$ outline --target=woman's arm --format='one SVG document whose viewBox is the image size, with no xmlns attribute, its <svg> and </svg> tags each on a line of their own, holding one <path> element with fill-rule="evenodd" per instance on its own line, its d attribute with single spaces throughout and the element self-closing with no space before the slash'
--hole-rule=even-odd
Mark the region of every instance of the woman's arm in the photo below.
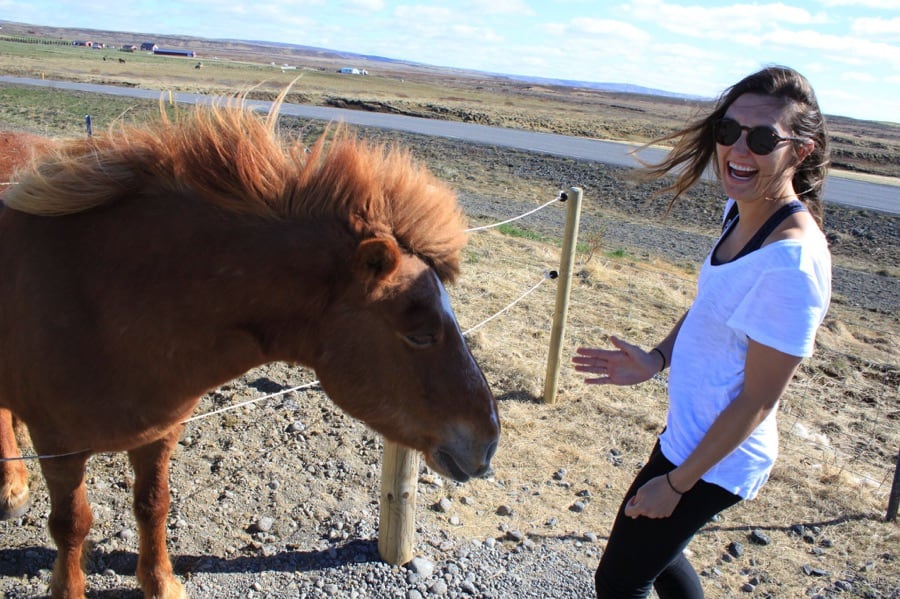
<svg viewBox="0 0 900 599">
<path fill-rule="evenodd" d="M 664 475 L 648 481 L 631 500 L 626 509 L 626 514 L 632 517 L 643 516 L 654 518 L 668 517 L 677 505 L 680 495 L 694 486 L 707 471 L 737 448 L 768 415 L 775 406 L 792 378 L 802 358 L 784 353 L 751 340 L 748 345 L 743 390 L 718 416 L 695 449 L 682 464 L 669 473 L 668 481 Z"/>
</svg>

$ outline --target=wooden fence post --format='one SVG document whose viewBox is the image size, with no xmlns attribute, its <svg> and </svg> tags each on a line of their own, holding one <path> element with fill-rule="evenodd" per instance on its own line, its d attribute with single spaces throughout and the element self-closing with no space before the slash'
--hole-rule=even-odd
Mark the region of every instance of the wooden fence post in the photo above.
<svg viewBox="0 0 900 599">
<path fill-rule="evenodd" d="M 385 439 L 382 469 L 378 549 L 382 560 L 393 565 L 404 565 L 413 559 L 416 523 L 415 519 L 419 462 L 418 452 L 389 441 Z"/>
<path fill-rule="evenodd" d="M 559 372 L 562 353 L 562 345 L 565 329 L 571 285 L 571 280 L 579 226 L 583 189 L 576 187 L 571 187 L 568 196 L 567 219 L 563 242 L 555 309 L 544 387 L 544 403 L 555 403 L 558 385 Z"/>
<path fill-rule="evenodd" d="M 886 521 L 890 522 L 896 519 L 900 505 L 900 451 L 898 454 L 892 486 L 886 516 Z"/>
</svg>

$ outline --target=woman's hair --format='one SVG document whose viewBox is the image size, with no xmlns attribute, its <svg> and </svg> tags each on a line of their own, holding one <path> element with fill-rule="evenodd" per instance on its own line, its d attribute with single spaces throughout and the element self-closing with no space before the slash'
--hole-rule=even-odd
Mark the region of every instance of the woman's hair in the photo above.
<svg viewBox="0 0 900 599">
<path fill-rule="evenodd" d="M 813 151 L 797 166 L 792 182 L 794 189 L 821 228 L 823 215 L 822 190 L 830 160 L 825 119 L 819 107 L 813 88 L 805 77 L 793 69 L 781 66 L 770 66 L 750 75 L 726 90 L 719 98 L 712 113 L 689 124 L 683 129 L 647 144 L 676 140 L 675 146 L 663 161 L 657 164 L 645 164 L 639 175 L 646 179 L 657 179 L 678 168 L 678 173 L 674 182 L 662 190 L 676 192 L 669 205 L 670 209 L 681 194 L 691 187 L 700 179 L 710 162 L 717 176 L 721 175 L 715 156 L 716 144 L 714 137 L 715 124 L 737 98 L 745 94 L 759 94 L 781 99 L 790 107 L 789 118 L 790 135 L 813 143 Z"/>
</svg>

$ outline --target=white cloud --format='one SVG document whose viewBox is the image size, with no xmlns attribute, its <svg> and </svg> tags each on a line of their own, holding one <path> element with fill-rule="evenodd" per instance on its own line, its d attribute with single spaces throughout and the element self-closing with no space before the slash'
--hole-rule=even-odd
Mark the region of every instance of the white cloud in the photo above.
<svg viewBox="0 0 900 599">
<path fill-rule="evenodd" d="M 662 0 L 633 0 L 623 8 L 637 20 L 652 23 L 661 28 L 688 37 L 710 39 L 729 39 L 736 35 L 743 35 L 766 31 L 780 24 L 807 25 L 825 22 L 826 17 L 812 14 L 805 9 L 780 3 L 758 4 L 736 4 L 712 7 L 697 5 L 685 6 L 666 2 Z"/>
<path fill-rule="evenodd" d="M 868 36 L 872 35 L 900 40 L 900 17 L 889 19 L 867 17 L 863 18 L 854 19 L 851 26 L 851 30 L 855 35 Z"/>
<path fill-rule="evenodd" d="M 826 34 L 811 30 L 783 32 L 776 31 L 763 35 L 766 45 L 810 51 L 817 53 L 822 57 L 827 56 L 831 60 L 841 63 L 861 65 L 875 65 L 879 68 L 900 68 L 900 46 L 893 45 L 864 38 Z"/>
<path fill-rule="evenodd" d="M 622 21 L 584 17 L 577 17 L 566 23 L 549 23 L 543 28 L 551 35 L 561 39 L 568 35 L 582 36 L 595 43 L 608 45 L 610 37 L 619 40 L 625 40 L 635 43 L 644 43 L 652 40 L 652 36 L 644 30 Z"/>
<path fill-rule="evenodd" d="M 841 78 L 847 81 L 861 83 L 875 83 L 878 79 L 874 76 L 870 74 L 857 71 L 853 71 L 844 73 Z"/>
<path fill-rule="evenodd" d="M 384 8 L 385 4 L 383 0 L 345 0 L 341 3 L 343 7 L 352 12 L 376 12 L 381 10 Z"/>
<path fill-rule="evenodd" d="M 435 6 L 417 5 L 400 5 L 395 8 L 394 15 L 399 18 L 408 20 L 407 23 L 413 25 L 420 23 L 434 23 L 447 22 L 455 13 L 447 8 Z"/>
<path fill-rule="evenodd" d="M 830 7 L 841 7 L 866 8 L 880 10 L 887 10 L 900 11 L 900 5 L 898 5 L 897 0 L 821 0 L 823 5 Z"/>
<path fill-rule="evenodd" d="M 459 41 L 472 40 L 476 40 L 480 43 L 498 42 L 502 42 L 504 38 L 491 29 L 471 26 L 462 24 L 450 25 L 450 30 Z"/>
<path fill-rule="evenodd" d="M 486 1 L 477 1 L 467 3 L 465 10 L 467 14 L 485 15 L 504 15 L 527 16 L 533 16 L 536 12 L 523 0 L 488 0 Z"/>
</svg>

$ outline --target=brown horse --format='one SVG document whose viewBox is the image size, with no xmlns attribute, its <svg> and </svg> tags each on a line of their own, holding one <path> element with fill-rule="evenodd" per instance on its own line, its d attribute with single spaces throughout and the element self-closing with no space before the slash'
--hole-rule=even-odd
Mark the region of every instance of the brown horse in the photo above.
<svg viewBox="0 0 900 599">
<path fill-rule="evenodd" d="M 326 393 L 340 407 L 395 442 L 422 451 L 430 467 L 459 482 L 486 473 L 500 434 L 496 405 L 484 377 L 465 344 L 442 284 L 457 277 L 465 237 L 463 217 L 452 192 L 402 151 L 360 142 L 343 131 L 308 148 L 277 136 L 273 114 L 266 119 L 236 106 L 194 108 L 189 114 L 144 127 L 124 127 L 101 136 L 55 144 L 5 188 L 0 225 L 0 444 L 3 458 L 18 456 L 11 416 L 26 422 L 36 452 L 49 457 L 40 460 L 51 498 L 49 528 L 58 550 L 50 591 L 57 597 L 83 597 L 82 547 L 92 521 L 84 483 L 85 461 L 94 452 L 127 451 L 135 472 L 134 507 L 140 538 L 137 577 L 147 597 L 184 597 L 183 587 L 173 575 L 165 544 L 165 520 L 169 509 L 168 460 L 183 426 L 202 394 L 258 365 L 273 361 L 297 362 L 314 369 Z M 10 461 L 0 471 L 0 507 L 7 515 L 19 512 L 29 496 L 22 462 Z"/>
</svg>

